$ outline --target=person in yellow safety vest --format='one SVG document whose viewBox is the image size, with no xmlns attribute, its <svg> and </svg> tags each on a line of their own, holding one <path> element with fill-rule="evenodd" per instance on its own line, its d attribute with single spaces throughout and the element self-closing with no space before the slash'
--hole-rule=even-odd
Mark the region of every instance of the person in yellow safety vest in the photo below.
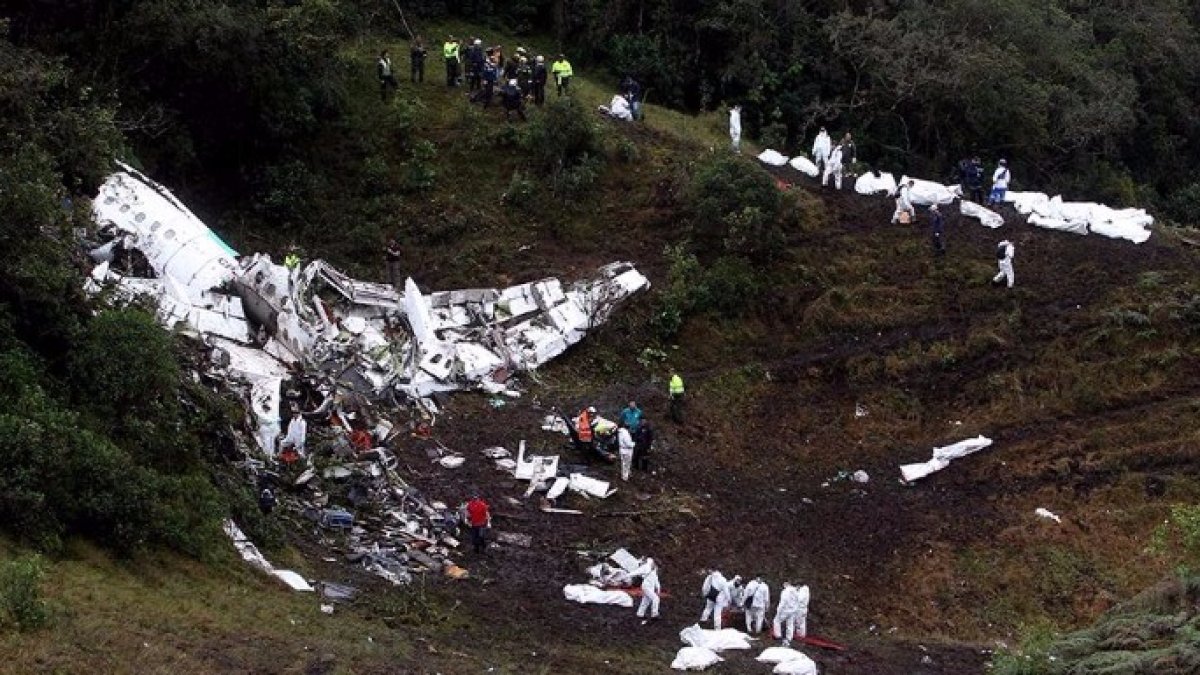
<svg viewBox="0 0 1200 675">
<path fill-rule="evenodd" d="M 292 247 L 284 258 L 284 266 L 290 271 L 294 271 L 299 267 L 301 259 L 296 249 Z"/>
<path fill-rule="evenodd" d="M 555 78 L 558 96 L 568 93 L 569 82 L 573 74 L 572 66 L 563 54 L 559 54 L 557 60 L 552 64 L 551 73 Z"/>
<path fill-rule="evenodd" d="M 677 372 L 672 369 L 669 384 L 670 408 L 671 419 L 677 424 L 682 423 L 682 409 L 685 390 L 683 380 Z"/>
<path fill-rule="evenodd" d="M 585 456 L 590 456 L 594 448 L 594 432 L 596 411 L 595 407 L 588 407 L 581 412 L 575 421 L 576 431 L 575 435 L 578 445 L 578 450 Z"/>
<path fill-rule="evenodd" d="M 458 40 L 453 36 L 449 36 L 447 40 L 443 45 L 443 55 L 446 67 L 447 86 L 452 87 L 457 86 L 459 75 L 460 53 Z"/>
</svg>

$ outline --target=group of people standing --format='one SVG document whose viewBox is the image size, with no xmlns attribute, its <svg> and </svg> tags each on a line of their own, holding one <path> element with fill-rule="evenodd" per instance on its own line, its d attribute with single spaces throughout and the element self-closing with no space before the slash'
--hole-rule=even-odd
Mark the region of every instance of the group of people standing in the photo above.
<svg viewBox="0 0 1200 675">
<path fill-rule="evenodd" d="M 705 603 L 700 619 L 701 624 L 711 618 L 714 629 L 722 629 L 726 611 L 740 610 L 744 613 L 746 632 L 752 634 L 762 633 L 766 614 L 770 606 L 770 587 L 760 574 L 743 585 L 741 577 L 736 575 L 729 580 L 717 569 L 708 570 L 702 585 L 701 594 Z M 795 585 L 785 582 L 781 591 L 773 623 L 773 632 L 785 645 L 789 645 L 793 637 L 804 638 L 807 634 L 807 616 L 810 592 L 806 585 Z"/>
<path fill-rule="evenodd" d="M 616 448 L 620 463 L 622 481 L 628 481 L 634 468 L 648 472 L 650 468 L 649 458 L 654 442 L 654 432 L 651 424 L 635 401 L 631 401 L 619 414 L 615 430 Z M 612 455 L 602 447 L 613 431 L 598 414 L 595 406 L 589 406 L 580 412 L 573 420 L 572 437 L 577 450 L 585 456 L 597 454 L 610 459 Z"/>
<path fill-rule="evenodd" d="M 489 108 L 498 93 L 507 119 L 515 113 L 520 119 L 525 120 L 525 100 L 532 100 L 535 105 L 544 105 L 548 80 L 553 77 L 559 97 L 568 94 L 573 73 L 572 65 L 562 53 L 548 66 L 544 55 L 531 55 L 522 46 L 506 59 L 502 45 L 485 47 L 481 38 L 470 38 L 465 47 L 451 34 L 442 45 L 442 54 L 445 67 L 447 87 L 460 87 L 465 80 L 471 101 Z M 422 83 L 428 51 L 421 36 L 415 36 L 410 43 L 411 83 Z M 389 53 L 386 49 L 381 51 L 377 64 L 377 72 L 383 100 L 398 87 Z"/>
<path fill-rule="evenodd" d="M 977 155 L 969 159 L 963 158 L 958 164 L 955 171 L 955 175 L 961 187 L 964 199 L 969 196 L 972 201 L 990 206 L 1004 202 L 1011 176 L 1005 159 L 1000 159 L 997 166 L 992 175 L 992 186 L 985 203 L 983 188 L 985 171 L 981 159 Z"/>
</svg>

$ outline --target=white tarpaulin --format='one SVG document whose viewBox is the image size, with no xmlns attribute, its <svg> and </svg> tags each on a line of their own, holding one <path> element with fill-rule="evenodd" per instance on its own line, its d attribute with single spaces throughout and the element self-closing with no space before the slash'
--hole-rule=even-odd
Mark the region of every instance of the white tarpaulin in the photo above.
<svg viewBox="0 0 1200 675">
<path fill-rule="evenodd" d="M 673 670 L 703 670 L 723 660 L 720 656 L 710 650 L 697 647 L 684 647 L 679 650 L 671 665 Z"/>
<path fill-rule="evenodd" d="M 932 459 L 926 462 L 905 465 L 901 466 L 902 477 L 907 482 L 914 481 L 946 468 L 951 461 L 977 452 L 992 445 L 994 441 L 981 435 L 975 438 L 963 440 L 952 445 L 934 448 Z"/>
<path fill-rule="evenodd" d="M 751 649 L 750 636 L 736 629 L 728 628 L 718 630 L 702 629 L 697 623 L 682 630 L 680 636 L 682 642 L 693 647 L 700 647 L 717 652 L 729 650 Z"/>
<path fill-rule="evenodd" d="M 910 191 L 910 198 L 913 205 L 926 206 L 934 204 L 945 205 L 952 203 L 955 199 L 961 196 L 961 186 L 948 186 L 930 181 L 912 178 L 905 176 L 900 179 L 900 184 L 904 184 L 911 179 L 914 183 Z"/>
<path fill-rule="evenodd" d="M 616 605 L 624 607 L 633 607 L 633 599 L 629 594 L 623 591 L 603 590 L 589 584 L 573 584 L 564 586 L 563 590 L 565 599 L 583 604 L 599 604 Z"/>
<path fill-rule="evenodd" d="M 1009 191 L 1005 193 L 1004 201 L 1012 204 L 1015 209 L 1021 214 L 1026 215 L 1036 212 L 1045 212 L 1050 201 L 1050 197 L 1044 193 L 1036 192 L 1023 192 Z"/>
<path fill-rule="evenodd" d="M 855 192 L 864 195 L 869 195 L 882 193 L 890 195 L 896 192 L 897 188 L 897 184 L 893 174 L 884 172 L 879 173 L 877 176 L 875 172 L 867 172 L 857 178 L 854 185 Z"/>
<path fill-rule="evenodd" d="M 802 658 L 808 658 L 804 653 L 797 650 L 786 647 L 773 646 L 766 649 L 755 659 L 761 662 L 777 663 Z"/>
<path fill-rule="evenodd" d="M 1004 220 L 1001 215 L 974 202 L 964 199 L 960 200 L 960 210 L 963 216 L 974 218 L 978 219 L 984 226 L 994 229 L 1004 225 Z"/>
<path fill-rule="evenodd" d="M 771 166 L 782 166 L 788 162 L 788 158 L 776 151 L 768 148 L 758 155 L 758 159 L 762 162 Z"/>
<path fill-rule="evenodd" d="M 1031 224 L 1043 228 L 1068 232 L 1076 234 L 1085 235 L 1088 233 L 1088 222 L 1081 220 L 1067 220 L 1059 218 L 1055 218 L 1034 213 L 1029 216 L 1028 221 Z"/>
<path fill-rule="evenodd" d="M 817 675 L 818 671 L 815 663 L 812 659 L 805 655 L 801 655 L 801 658 L 784 661 L 777 664 L 772 672 L 776 675 Z"/>
<path fill-rule="evenodd" d="M 819 169 L 809 158 L 802 156 L 797 156 L 790 160 L 789 165 L 793 168 L 813 178 L 817 177 L 819 173 Z"/>
<path fill-rule="evenodd" d="M 1035 226 L 1079 234 L 1092 233 L 1111 238 L 1123 239 L 1139 244 L 1149 240 L 1154 219 L 1142 208 L 1114 209 L 1102 204 L 1087 202 L 1066 202 L 1060 195 L 1050 198 L 1041 193 L 1007 193 L 1005 200 L 1011 202 L 1020 213 L 1029 214 L 1029 222 Z"/>
</svg>

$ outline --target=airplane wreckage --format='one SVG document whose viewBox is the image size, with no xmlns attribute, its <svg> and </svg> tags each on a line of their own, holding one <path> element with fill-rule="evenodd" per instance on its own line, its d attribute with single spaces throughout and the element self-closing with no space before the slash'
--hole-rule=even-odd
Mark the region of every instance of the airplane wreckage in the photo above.
<svg viewBox="0 0 1200 675">
<path fill-rule="evenodd" d="M 238 255 L 166 189 L 125 164 L 103 184 L 93 204 L 101 244 L 89 252 L 96 264 L 86 285 L 89 293 L 107 290 L 122 300 L 145 296 L 156 302 L 159 321 L 168 328 L 182 328 L 208 341 L 230 373 L 251 386 L 250 403 L 257 425 L 257 442 L 264 452 L 273 456 L 282 418 L 280 384 L 296 368 L 322 376 L 328 387 L 344 388 L 371 400 L 420 401 L 434 393 L 473 389 L 500 394 L 513 374 L 538 368 L 581 340 L 589 330 L 605 322 L 620 302 L 650 284 L 630 263 L 616 262 L 601 267 L 594 278 L 567 286 L 554 277 L 501 289 L 470 289 L 423 294 L 410 277 L 403 288 L 352 279 L 319 258 L 293 269 L 274 263 L 267 254 Z"/>
<path fill-rule="evenodd" d="M 84 244 L 94 264 L 84 289 L 117 304 L 149 299 L 162 325 L 196 337 L 206 345 L 209 361 L 204 375 L 243 397 L 260 457 L 248 453 L 242 464 L 270 501 L 304 516 L 320 529 L 344 532 L 346 559 L 393 583 L 407 583 L 412 572 L 441 571 L 454 578 L 465 573 L 451 559 L 459 515 L 452 505 L 426 499 L 399 476 L 389 445 L 402 431 L 388 419 L 407 407 L 413 434 L 429 439 L 429 422 L 439 410 L 436 395 L 457 390 L 480 390 L 495 396 L 518 396 L 514 378 L 557 357 L 607 319 L 621 302 L 650 284 L 629 262 L 603 265 L 592 278 L 567 285 L 553 278 L 508 287 L 422 293 L 410 277 L 402 288 L 352 279 L 321 259 L 294 266 L 277 265 L 266 254 L 238 255 L 164 187 L 124 164 L 103 184 L 93 206 L 97 230 Z M 230 520 L 225 528 L 243 559 L 300 591 L 315 590 L 292 571 L 274 569 Z M 517 478 L 531 481 L 529 493 L 559 483 L 554 474 L 528 470 L 546 457 L 507 459 L 507 451 L 495 447 L 484 453 Z M 288 447 L 304 455 L 306 439 L 329 460 L 301 462 L 281 451 Z M 577 491 L 608 495 L 607 483 L 575 485 Z M 453 468 L 463 461 L 461 455 L 440 456 L 442 467 Z M 340 507 L 368 507 L 366 518 Z M 306 418 L 323 422 L 309 436 Z"/>
</svg>

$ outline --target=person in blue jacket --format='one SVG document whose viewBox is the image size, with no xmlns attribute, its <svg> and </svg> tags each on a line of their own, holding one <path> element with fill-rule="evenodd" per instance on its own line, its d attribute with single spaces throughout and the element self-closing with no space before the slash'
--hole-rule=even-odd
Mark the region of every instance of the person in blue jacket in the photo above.
<svg viewBox="0 0 1200 675">
<path fill-rule="evenodd" d="M 641 422 L 643 415 L 641 409 L 637 406 L 636 402 L 631 400 L 628 405 L 620 412 L 620 422 L 624 424 L 632 434 L 636 432 Z"/>
</svg>

